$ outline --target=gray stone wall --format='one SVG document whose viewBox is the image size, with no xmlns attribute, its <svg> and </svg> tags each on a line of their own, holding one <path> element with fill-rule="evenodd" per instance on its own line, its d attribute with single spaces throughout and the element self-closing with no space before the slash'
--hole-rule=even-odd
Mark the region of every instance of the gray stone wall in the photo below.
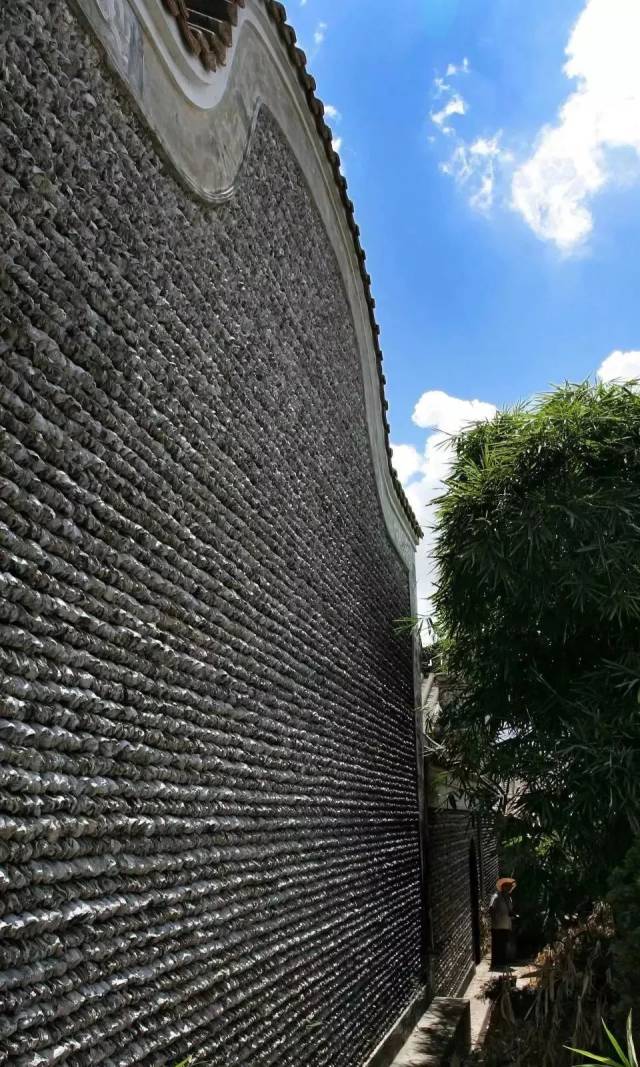
<svg viewBox="0 0 640 1067">
<path fill-rule="evenodd" d="M 473 964 L 470 882 L 469 873 L 469 843 L 475 837 L 470 814 L 444 810 L 430 812 L 429 841 L 429 872 L 435 952 L 433 974 L 434 993 L 440 996 L 455 996 L 461 983 Z"/>
<path fill-rule="evenodd" d="M 216 210 L 190 199 L 168 171 L 95 51 L 64 4 L 11 0 L 2 8 L 0 152 L 0 408 L 3 424 L 0 482 L 0 861 L 0 1064 L 167 1065 L 194 1051 L 211 1065 L 359 1065 L 419 986 L 420 902 L 411 648 L 391 636 L 392 620 L 409 612 L 408 574 L 388 540 L 376 493 L 363 406 L 360 364 L 339 271 L 310 195 L 275 124 L 263 110 L 235 198 Z"/>
<path fill-rule="evenodd" d="M 500 875 L 499 862 L 498 842 L 495 828 L 489 820 L 483 819 L 481 823 L 480 835 L 482 862 L 482 880 L 481 889 L 484 906 L 488 906 L 495 889 L 497 880 Z"/>
<path fill-rule="evenodd" d="M 456 995 L 474 963 L 473 939 L 471 911 L 470 846 L 474 843 L 480 904 L 486 904 L 494 889 L 497 876 L 497 853 L 496 840 L 491 826 L 479 817 L 467 811 L 448 809 L 432 809 L 429 814 L 429 850 L 428 865 L 435 953 L 433 972 L 433 987 L 436 995 L 447 996 Z"/>
</svg>

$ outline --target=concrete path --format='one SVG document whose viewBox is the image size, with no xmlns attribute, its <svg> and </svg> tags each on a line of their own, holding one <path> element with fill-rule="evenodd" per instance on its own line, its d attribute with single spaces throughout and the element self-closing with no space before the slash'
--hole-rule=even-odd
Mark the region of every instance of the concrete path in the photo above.
<svg viewBox="0 0 640 1067">
<path fill-rule="evenodd" d="M 457 999 L 436 998 L 418 1022 L 410 1036 L 392 1063 L 391 1067 L 433 1067 L 444 1062 L 451 1064 L 459 1064 L 468 1045 L 469 1016 L 466 1007 L 470 1008 L 470 1026 L 471 1048 L 479 1047 L 483 1043 L 489 1024 L 493 1002 L 483 998 L 486 985 L 499 977 L 501 973 L 515 975 L 517 985 L 521 987 L 528 983 L 525 977 L 531 970 L 531 961 L 518 962 L 501 972 L 491 971 L 488 956 L 477 965 L 475 974 L 464 993 Z M 439 1034 L 439 1040 L 433 1041 Z M 440 1050 L 438 1044 L 443 1046 Z"/>
<path fill-rule="evenodd" d="M 499 977 L 501 973 L 509 973 L 516 976 L 516 985 L 521 988 L 527 984 L 525 976 L 530 973 L 532 965 L 530 960 L 515 963 L 503 972 L 490 970 L 490 960 L 487 956 L 476 966 L 476 972 L 463 996 L 470 1000 L 471 1020 L 471 1040 L 472 1048 L 477 1047 L 482 1044 L 488 1028 L 492 1006 L 492 1002 L 483 998 L 484 990 L 488 983 Z"/>
<path fill-rule="evenodd" d="M 418 1021 L 412 1033 L 392 1062 L 391 1067 L 441 1067 L 446 1064 L 450 1067 L 460 1067 L 469 1047 L 470 1033 L 469 1002 L 463 998 L 446 998 L 436 997 Z"/>
</svg>

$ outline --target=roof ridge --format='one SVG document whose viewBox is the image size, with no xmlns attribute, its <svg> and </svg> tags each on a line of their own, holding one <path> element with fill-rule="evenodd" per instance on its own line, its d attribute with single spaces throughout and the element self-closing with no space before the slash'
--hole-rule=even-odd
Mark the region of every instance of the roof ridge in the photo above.
<svg viewBox="0 0 640 1067">
<path fill-rule="evenodd" d="M 389 469 L 395 491 L 415 534 L 422 538 L 422 531 L 393 466 L 390 439 L 390 427 L 387 415 L 388 407 L 384 388 L 386 381 L 382 364 L 383 358 L 379 339 L 380 329 L 375 318 L 375 300 L 371 291 L 371 278 L 365 267 L 366 254 L 360 241 L 360 231 L 355 219 L 353 203 L 348 195 L 346 179 L 340 170 L 340 157 L 333 147 L 333 133 L 324 119 L 324 103 L 315 95 L 316 81 L 307 69 L 307 58 L 303 50 L 296 46 L 296 31 L 287 21 L 285 6 L 277 0 L 263 0 L 266 10 L 276 24 L 304 91 L 338 188 L 352 235 L 368 308 L 374 348 L 376 355 L 385 439 Z M 226 64 L 226 55 L 232 43 L 233 27 L 237 25 L 239 8 L 244 8 L 246 0 L 163 0 L 164 6 L 176 19 L 185 44 L 200 59 L 207 70 L 213 71 Z"/>
</svg>

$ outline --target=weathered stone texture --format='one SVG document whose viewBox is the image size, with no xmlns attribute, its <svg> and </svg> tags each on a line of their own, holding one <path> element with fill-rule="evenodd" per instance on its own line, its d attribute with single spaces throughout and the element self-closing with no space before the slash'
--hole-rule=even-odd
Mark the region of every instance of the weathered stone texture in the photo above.
<svg viewBox="0 0 640 1067">
<path fill-rule="evenodd" d="M 194 1050 L 212 1065 L 357 1065 L 407 1003 L 419 982 L 419 868 L 410 648 L 390 636 L 392 619 L 408 613 L 408 577 L 385 532 L 371 466 L 358 353 L 336 261 L 299 172 L 269 115 L 263 110 L 236 197 L 225 208 L 209 209 L 191 200 L 169 174 L 74 19 L 60 2 L 11 0 L 3 6 L 0 143 L 1 315 L 0 662 L 3 699 L 0 721 L 0 1064 L 166 1065 Z"/>
<path fill-rule="evenodd" d="M 497 864 L 496 840 L 491 828 L 478 816 L 462 810 L 438 809 L 429 812 L 429 874 L 435 949 L 433 984 L 435 993 L 440 996 L 455 996 L 474 963 L 472 923 L 472 904 L 470 870 L 470 851 L 473 844 L 480 900 L 489 898 L 495 885 Z"/>
<path fill-rule="evenodd" d="M 489 820 L 482 819 L 480 833 L 481 849 L 481 871 L 482 875 L 481 890 L 484 905 L 487 907 L 495 890 L 497 880 L 500 875 L 498 845 L 495 829 Z"/>
</svg>

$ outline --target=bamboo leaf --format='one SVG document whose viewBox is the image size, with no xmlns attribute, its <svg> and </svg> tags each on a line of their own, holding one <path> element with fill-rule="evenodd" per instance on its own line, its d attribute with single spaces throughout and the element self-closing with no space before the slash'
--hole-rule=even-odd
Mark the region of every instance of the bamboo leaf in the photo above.
<svg viewBox="0 0 640 1067">
<path fill-rule="evenodd" d="M 606 1057 L 591 1053 L 585 1050 L 564 1045 L 563 1047 L 572 1052 L 580 1055 L 587 1056 L 591 1062 L 607 1065 L 607 1067 L 620 1067 L 619 1061 L 613 1061 L 610 1057 Z M 587 1065 L 579 1065 L 579 1067 L 587 1067 Z"/>
<path fill-rule="evenodd" d="M 638 1067 L 637 1055 L 636 1053 L 632 1030 L 632 1011 L 630 1011 L 627 1018 L 626 1028 L 627 1042 L 627 1051 L 631 1067 Z"/>
<path fill-rule="evenodd" d="M 623 1051 L 619 1043 L 613 1034 L 609 1029 L 603 1018 L 602 1025 L 609 1040 L 614 1049 L 620 1058 L 620 1064 L 624 1067 L 630 1067 L 629 1061 L 626 1055 Z"/>
</svg>

